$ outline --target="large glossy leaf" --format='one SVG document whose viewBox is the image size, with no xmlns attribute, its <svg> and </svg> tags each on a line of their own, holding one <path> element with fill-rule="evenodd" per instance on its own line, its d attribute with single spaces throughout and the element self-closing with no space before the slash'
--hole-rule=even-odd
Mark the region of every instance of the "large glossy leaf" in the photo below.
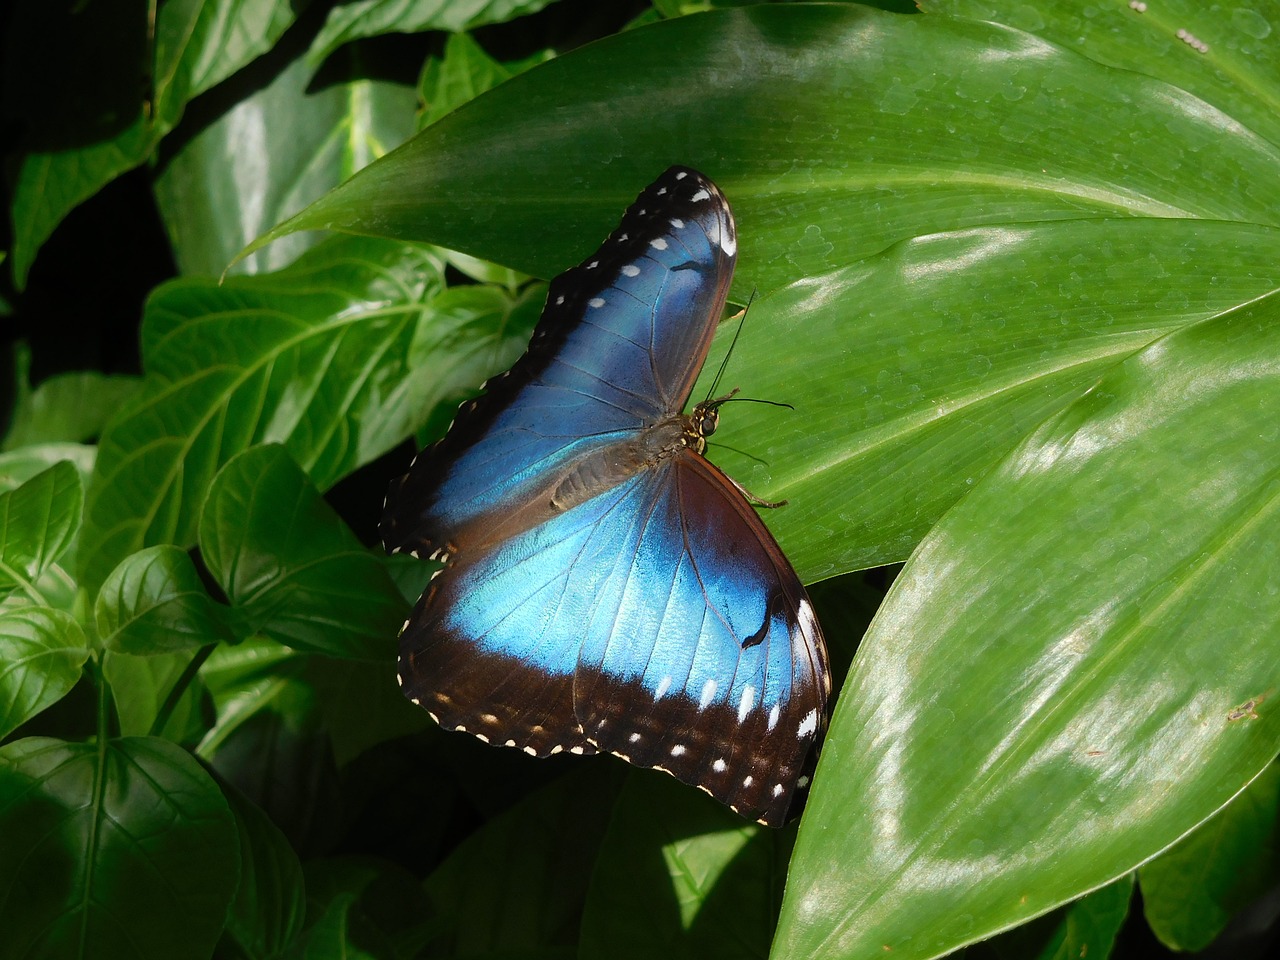
<svg viewBox="0 0 1280 960">
<path fill-rule="evenodd" d="M 61 699 L 79 681 L 82 666 L 89 656 L 88 644 L 79 625 L 68 615 L 60 611 L 37 606 L 25 606 L 12 609 L 0 609 L 0 740 L 37 713 Z"/>
<path fill-rule="evenodd" d="M 389 82 L 365 79 L 325 84 L 320 90 L 309 89 L 312 72 L 300 59 L 287 66 L 270 84 L 239 102 L 177 150 L 155 182 L 155 192 L 181 273 L 220 276 L 243 245 L 274 224 L 298 210 L 404 140 L 414 129 L 415 98 L 412 89 Z M 316 242 L 316 235 L 300 235 L 237 263 L 238 272 L 255 273 L 283 268 Z"/>
<path fill-rule="evenodd" d="M 1140 875 L 1145 916 L 1153 932 L 1173 950 L 1202 951 L 1221 933 L 1230 919 L 1280 883 L 1280 869 L 1277 864 L 1277 820 L 1280 813 L 1280 764 L 1274 763 L 1223 810 L 1168 851 L 1142 868 Z M 1258 706 L 1246 707 L 1242 719 L 1251 719 Z"/>
<path fill-rule="evenodd" d="M 197 513 L 214 473 L 233 454 L 256 442 L 283 442 L 321 488 L 397 444 L 425 419 L 434 405 L 510 359 L 522 348 L 528 329 L 517 302 L 505 300 L 497 313 L 456 312 L 451 293 L 436 307 L 442 288 L 440 261 L 418 248 L 365 240 L 325 244 L 279 274 L 230 279 L 222 287 L 210 280 L 180 280 L 159 289 L 149 302 L 142 333 L 146 380 L 138 397 L 111 424 L 103 436 L 88 508 L 81 564 L 89 584 L 99 583 L 122 558 L 142 547 L 162 543 L 189 546 L 194 540 Z"/>
<path fill-rule="evenodd" d="M 73 464 L 64 461 L 55 464 L 11 491 L 0 493 L 0 601 L 15 592 L 38 604 L 45 600 L 36 584 L 42 574 L 58 561 L 73 543 L 80 524 L 84 490 Z"/>
<path fill-rule="evenodd" d="M 876 956 L 887 947 L 897 958 L 931 958 L 1025 920 L 1134 869 L 1211 815 L 1265 768 L 1280 747 L 1280 713 L 1269 708 L 1269 694 L 1280 685 L 1280 593 L 1272 588 L 1280 553 L 1280 455 L 1272 400 L 1280 389 L 1280 295 L 1170 334 L 1122 364 L 1018 447 L 940 522 L 912 556 L 871 627 L 839 702 L 796 848 L 775 951 L 778 956 Z"/>
<path fill-rule="evenodd" d="M 0 747 L 0 902 L 4 906 L 5 925 L 2 951 L 6 957 L 110 957 L 125 960 L 193 960 L 210 956 L 236 888 L 238 857 L 235 826 L 225 800 L 211 778 L 188 754 L 165 740 L 131 737 L 100 744 L 75 744 L 47 738 L 30 738 Z"/>
<path fill-rule="evenodd" d="M 1193 221 L 1115 220 L 1064 222 L 962 231 L 919 238 L 835 273 L 801 281 L 752 304 L 725 374 L 724 387 L 740 387 L 747 396 L 791 403 L 795 412 L 757 404 L 729 404 L 711 444 L 710 457 L 756 495 L 790 502 L 763 515 L 806 582 L 847 570 L 902 560 L 933 522 L 1034 426 L 1082 392 L 1110 367 L 1169 331 L 1260 296 L 1280 284 L 1280 230 Z M 734 329 L 724 329 L 692 397 L 705 397 Z"/>
<path fill-rule="evenodd" d="M 200 523 L 200 543 L 205 563 L 229 599 L 243 635 L 259 634 L 297 648 L 339 656 L 389 660 L 407 608 L 380 558 L 364 548 L 279 445 L 254 447 L 232 459 L 219 473 L 210 490 Z"/>
<path fill-rule="evenodd" d="M 1280 143 L 1280 119 L 1272 106 L 1280 97 L 1280 57 L 1272 35 L 1280 22 L 1280 6 L 1273 0 L 1257 0 L 1243 7 L 1184 0 L 1160 0 L 1159 4 L 1125 3 L 1096 8 L 1047 0 L 1002 4 L 981 0 L 920 0 L 921 10 L 999 22 L 1041 36 L 1099 62 L 1145 73 L 1174 84 L 1221 109 L 1256 134 L 1273 143 Z"/>
<path fill-rule="evenodd" d="M 1104 960 L 1111 954 L 1129 911 L 1135 884 L 1135 877 L 1131 873 L 1067 905 L 963 951 L 964 960 Z"/>
<path fill-rule="evenodd" d="M 656 23 L 589 45 L 523 73 L 438 122 L 266 237 L 320 228 L 429 240 L 542 276 L 557 272 L 588 253 L 642 186 L 674 161 L 697 166 L 716 179 L 733 203 L 739 220 L 740 253 L 737 286 L 742 299 L 754 287 L 765 293 L 795 279 L 839 268 L 905 237 L 963 226 L 1087 216 L 1195 217 L 1276 224 L 1280 188 L 1274 174 L 1280 150 L 1191 95 L 1137 73 L 1113 69 L 1015 30 L 951 18 L 892 15 L 855 5 L 785 4 L 721 11 Z"/>
</svg>

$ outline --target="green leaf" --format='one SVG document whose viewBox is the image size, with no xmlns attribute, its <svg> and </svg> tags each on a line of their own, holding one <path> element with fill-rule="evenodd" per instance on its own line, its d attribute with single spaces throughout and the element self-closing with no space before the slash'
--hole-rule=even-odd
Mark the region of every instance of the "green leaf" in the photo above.
<svg viewBox="0 0 1280 960">
<path fill-rule="evenodd" d="M 99 638 L 106 648 L 129 654 L 144 656 L 194 650 L 210 643 L 233 640 L 225 608 L 210 598 L 186 552 L 173 546 L 163 545 L 143 550 L 123 560 L 108 577 L 96 598 L 95 614 Z"/>
<path fill-rule="evenodd" d="M 768 954 L 794 831 L 772 831 L 747 822 L 719 804 L 662 774 L 633 771 L 614 811 L 588 895 L 579 956 L 628 958 L 733 956 L 764 957 Z"/>
<path fill-rule="evenodd" d="M 434 942 L 438 950 L 449 956 L 538 955 L 547 948 L 572 946 L 578 942 L 578 929 L 583 906 L 615 798 L 624 773 L 620 766 L 604 772 L 593 763 L 590 770 L 583 765 L 529 796 L 467 837 L 423 883 L 436 915 L 448 924 L 447 935 Z"/>
<path fill-rule="evenodd" d="M 70 443 L 47 443 L 24 447 L 0 454 L 0 493 L 15 489 L 39 473 L 63 461 L 69 462 L 80 475 L 82 486 L 87 485 L 91 475 L 97 451 L 96 445 Z"/>
<path fill-rule="evenodd" d="M 1157 4 L 1119 4 L 1096 16 L 1082 8 L 1046 0 L 1033 0 L 1013 4 L 995 4 L 982 0 L 920 0 L 921 10 L 999 22 L 1037 35 L 1104 64 L 1142 72 L 1177 86 L 1225 112 L 1253 133 L 1273 143 L 1280 142 L 1280 121 L 1273 106 L 1280 98 L 1280 58 L 1271 35 L 1280 22 L 1280 8 L 1274 0 L 1264 0 L 1225 10 L 1191 0 L 1162 0 Z"/>
<path fill-rule="evenodd" d="M 257 442 L 283 442 L 322 489 L 397 444 L 424 418 L 432 396 L 452 383 L 451 377 L 425 378 L 422 364 L 443 365 L 450 353 L 430 355 L 431 347 L 455 332 L 447 322 L 437 328 L 431 300 L 442 288 L 439 262 L 423 251 L 385 242 L 325 243 L 287 270 L 259 277 L 233 278 L 220 287 L 212 280 L 180 280 L 160 288 L 149 301 L 143 329 L 144 385 L 137 399 L 116 417 L 103 435 L 87 509 L 85 540 L 79 559 L 88 585 L 97 585 L 121 559 L 143 547 L 161 543 L 193 544 L 198 511 L 214 474 L 230 456 Z M 470 340 L 460 336 L 452 355 L 473 351 L 503 359 L 505 342 L 489 328 Z"/>
<path fill-rule="evenodd" d="M 272 48 L 296 18 L 296 11 L 302 6 L 294 0 L 170 0 L 156 13 L 154 111 L 163 129 L 167 130 L 177 123 L 187 103 Z"/>
<path fill-rule="evenodd" d="M 155 181 L 155 193 L 181 273 L 220 276 L 239 250 L 257 235 L 298 210 L 404 140 L 413 132 L 416 101 L 411 88 L 384 81 L 365 79 L 326 83 L 320 90 L 309 90 L 312 72 L 300 59 L 287 66 L 270 84 L 235 104 L 178 150 Z M 258 273 L 283 268 L 316 243 L 317 235 L 294 235 L 289 241 L 236 263 L 237 272 Z"/>
<path fill-rule="evenodd" d="M 30 738 L 0 747 L 0 902 L 5 903 L 4 955 L 15 957 L 113 957 L 164 960 L 209 957 L 236 889 L 238 856 L 234 820 L 216 784 L 188 754 L 169 742 L 152 738 L 127 738 L 100 744 L 75 744 L 47 738 Z"/>
<path fill-rule="evenodd" d="M 16 489 L 0 494 L 0 600 L 17 592 L 39 604 L 44 600 L 35 583 L 43 573 L 58 561 L 73 543 L 80 525 L 83 497 L 83 489 L 77 472 L 70 463 L 60 462 L 35 476 Z"/>
<path fill-rule="evenodd" d="M 664 21 L 606 38 L 536 67 L 458 109 L 255 243 L 254 247 L 297 230 L 326 229 L 430 241 L 542 277 L 558 272 L 585 255 L 642 187 L 673 162 L 690 164 L 713 176 L 735 206 L 739 227 L 738 297 L 836 269 L 907 237 L 984 224 L 1090 217 L 1200 218 L 1280 224 L 1279 149 L 1188 94 L 1136 73 L 1107 67 L 1019 32 L 970 21 L 888 14 L 852 4 L 767 4 Z"/>
<path fill-rule="evenodd" d="M 1280 812 L 1280 764 L 1274 762 L 1219 813 L 1139 871 L 1146 920 L 1157 937 L 1173 950 L 1195 952 L 1207 947 L 1237 913 L 1277 884 L 1277 816 Z M 1241 711 L 1238 722 L 1253 721 L 1260 702 Z"/>
<path fill-rule="evenodd" d="M 964 960 L 1080 960 L 1105 960 L 1111 953 L 1120 930 L 1128 914 L 1135 883 L 1133 874 L 1129 874 L 1067 905 L 964 951 Z"/>
<path fill-rule="evenodd" d="M 308 657 L 303 674 L 317 694 L 317 708 L 333 749 L 334 761 L 340 769 L 371 747 L 404 735 L 419 732 L 433 725 L 425 712 L 401 695 L 394 680 L 395 668 L 389 645 L 387 655 L 376 661 L 358 661 L 317 656 Z"/>
<path fill-rule="evenodd" d="M 337 956 L 349 960 L 411 960 L 419 955 L 430 934 L 432 921 L 429 905 L 416 878 L 394 864 L 367 858 L 348 858 L 309 861 L 306 867 L 309 926 L 305 936 L 302 957 L 306 960 L 327 960 Z"/>
<path fill-rule="evenodd" d="M 762 515 L 806 583 L 852 569 L 900 561 L 946 510 L 1036 425 L 1075 398 L 1111 367 L 1170 331 L 1254 299 L 1280 285 L 1280 233 L 1273 229 L 1191 221 L 1111 220 L 1019 225 L 941 234 L 909 241 L 836 273 L 803 280 L 752 304 L 722 383 L 749 396 L 789 402 L 796 412 L 746 402 L 725 410 L 708 456 L 755 495 L 789 503 Z M 737 327 L 726 323 L 692 395 L 703 398 Z"/>
<path fill-rule="evenodd" d="M 186 675 L 194 655 L 188 651 L 140 656 L 109 650 L 103 656 L 103 675 L 110 689 L 122 736 L 141 736 L 153 733 L 153 728 L 176 683 Z M 162 728 L 154 733 L 176 743 L 189 744 L 198 741 L 205 732 L 206 721 L 201 708 L 207 694 L 198 677 L 187 685 Z"/>
<path fill-rule="evenodd" d="M 224 786 L 223 791 L 235 818 L 242 854 L 240 882 L 228 916 L 222 942 L 231 941 L 239 951 L 233 955 L 255 960 L 282 956 L 302 930 L 306 907 L 303 873 L 298 857 L 284 835 L 258 807 L 251 803 L 232 787 Z"/>
<path fill-rule="evenodd" d="M 67 694 L 79 680 L 82 667 L 89 655 L 88 645 L 80 627 L 70 616 L 58 610 L 29 606 L 0 610 L 0 739 Z"/>
<path fill-rule="evenodd" d="M 222 744 L 242 726 L 261 713 L 272 712 L 298 721 L 314 712 L 314 690 L 301 679 L 306 660 L 286 646 L 259 637 L 233 647 L 220 647 L 214 651 L 201 670 L 201 675 L 214 700 L 218 715 L 216 724 L 208 730 L 197 750 L 198 755 L 207 760 L 216 755 Z"/>
<path fill-rule="evenodd" d="M 541 9 L 549 4 L 549 0 L 388 0 L 357 0 L 331 8 L 323 27 L 312 43 L 306 61 L 313 67 L 318 66 L 338 47 L 353 40 L 392 32 L 409 33 L 438 30 L 460 32 L 488 24 L 504 22 Z"/>
<path fill-rule="evenodd" d="M 40 118 L 17 173 L 12 208 L 14 240 L 11 270 L 20 289 L 38 249 L 67 214 L 115 178 L 142 163 L 179 120 L 187 101 L 269 48 L 293 19 L 291 0 L 172 0 L 154 11 L 142 0 L 119 4 L 20 4 L 18 10 L 39 10 L 38 25 L 12 26 L 12 36 L 58 36 L 60 57 L 49 58 L 44 44 L 25 44 L 29 59 L 61 74 L 52 92 L 25 109 Z M 70 94 L 62 90 L 64 78 L 94 78 Z M 150 104 L 142 102 L 148 77 L 155 81 Z M 154 28 L 155 47 L 149 59 L 143 47 Z M 90 106 L 69 114 L 65 107 L 88 99 Z M 42 90 L 45 86 L 25 71 L 31 89 Z"/>
<path fill-rule="evenodd" d="M 1280 389 L 1280 296 L 1272 296 L 1166 336 L 1120 365 L 1018 447 L 937 524 L 901 573 L 862 645 L 835 714 L 796 849 L 775 950 L 778 956 L 866 956 L 890 948 L 899 959 L 934 957 L 1021 922 L 1129 872 L 1213 814 L 1266 766 L 1280 749 L 1280 715 L 1261 699 L 1280 684 L 1280 593 L 1271 588 L 1280 557 L 1280 457 L 1272 400 Z"/>
<path fill-rule="evenodd" d="M 16 167 L 11 196 L 12 256 L 9 265 L 17 288 L 21 290 L 38 249 L 67 214 L 111 180 L 143 161 L 159 138 L 145 119 L 143 98 L 148 70 L 146 42 L 148 6 L 145 0 L 128 0 L 113 4 L 15 3 L 5 51 L 6 73 L 11 77 L 23 77 L 24 96 L 7 98 L 26 123 L 22 151 L 14 160 Z M 57 38 L 56 56 L 47 43 L 30 42 L 34 38 Z"/>
<path fill-rule="evenodd" d="M 90 370 L 51 376 L 33 390 L 29 387 L 30 349 L 19 343 L 15 377 L 18 393 L 9 429 L 0 443 L 0 450 L 14 451 L 26 446 L 67 441 L 79 443 L 97 438 L 112 413 L 125 403 L 138 386 L 138 378 L 105 375 Z"/>
<path fill-rule="evenodd" d="M 419 80 L 419 95 L 425 106 L 418 123 L 419 129 L 433 123 L 465 103 L 516 75 L 551 57 L 550 53 L 537 54 L 522 61 L 505 64 L 494 59 L 467 33 L 453 33 L 446 42 L 443 57 L 427 59 Z"/>
<path fill-rule="evenodd" d="M 336 656 L 388 660 L 406 611 L 399 593 L 380 558 L 365 549 L 327 504 L 281 446 L 254 447 L 229 461 L 213 482 L 200 524 L 200 543 L 206 565 L 228 596 L 243 634 L 257 633 L 299 649 L 326 653 Z"/>
</svg>

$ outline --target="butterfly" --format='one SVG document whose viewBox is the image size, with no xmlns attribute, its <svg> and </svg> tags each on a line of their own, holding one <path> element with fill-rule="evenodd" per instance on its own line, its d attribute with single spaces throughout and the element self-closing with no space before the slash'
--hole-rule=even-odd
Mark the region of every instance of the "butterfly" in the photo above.
<svg viewBox="0 0 1280 960">
<path fill-rule="evenodd" d="M 688 167 L 673 166 L 642 192 L 596 254 L 554 279 L 526 355 L 460 409 L 445 437 L 422 452 L 389 492 L 380 528 L 387 551 L 443 561 L 401 631 L 397 677 L 404 693 L 442 726 L 538 756 L 608 752 L 697 786 L 748 818 L 779 827 L 803 800 L 826 723 L 830 681 L 824 639 L 803 585 L 743 491 L 702 455 L 727 397 L 706 400 L 682 414 L 724 309 L 736 258 L 736 227 L 727 199 L 709 179 Z"/>
</svg>

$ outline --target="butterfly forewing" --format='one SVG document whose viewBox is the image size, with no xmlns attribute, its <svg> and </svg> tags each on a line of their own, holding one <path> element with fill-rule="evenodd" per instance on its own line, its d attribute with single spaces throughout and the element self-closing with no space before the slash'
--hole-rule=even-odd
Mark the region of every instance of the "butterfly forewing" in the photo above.
<svg viewBox="0 0 1280 960">
<path fill-rule="evenodd" d="M 726 298 L 736 256 L 736 234 L 728 204 L 713 183 L 689 168 L 671 167 L 636 199 L 615 231 L 591 257 L 551 282 L 546 305 L 526 353 L 511 370 L 488 382 L 485 394 L 462 407 L 445 438 L 419 455 L 410 472 L 388 497 L 381 529 L 387 549 L 430 553 L 451 543 L 464 544 L 468 533 L 515 500 L 544 495 L 547 483 L 575 461 L 680 410 L 703 363 Z"/>
</svg>

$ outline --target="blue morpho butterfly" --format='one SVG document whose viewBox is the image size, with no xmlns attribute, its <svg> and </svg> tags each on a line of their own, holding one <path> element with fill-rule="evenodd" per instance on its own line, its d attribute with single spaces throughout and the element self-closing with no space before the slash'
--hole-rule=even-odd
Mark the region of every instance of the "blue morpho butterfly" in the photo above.
<svg viewBox="0 0 1280 960">
<path fill-rule="evenodd" d="M 387 550 L 444 560 L 400 634 L 399 680 L 404 693 L 443 726 L 535 754 L 611 752 L 636 765 L 660 769 L 703 789 L 741 814 L 772 826 L 782 825 L 805 792 L 824 727 L 830 684 L 824 640 L 801 582 L 742 491 L 702 456 L 725 397 L 708 400 L 681 415 L 722 314 L 736 258 L 735 225 L 727 200 L 710 180 L 690 168 L 671 167 L 641 194 L 599 251 L 554 280 L 527 352 L 510 371 L 486 384 L 487 394 L 463 405 L 445 438 L 422 452 L 389 493 L 381 528 Z"/>
</svg>

